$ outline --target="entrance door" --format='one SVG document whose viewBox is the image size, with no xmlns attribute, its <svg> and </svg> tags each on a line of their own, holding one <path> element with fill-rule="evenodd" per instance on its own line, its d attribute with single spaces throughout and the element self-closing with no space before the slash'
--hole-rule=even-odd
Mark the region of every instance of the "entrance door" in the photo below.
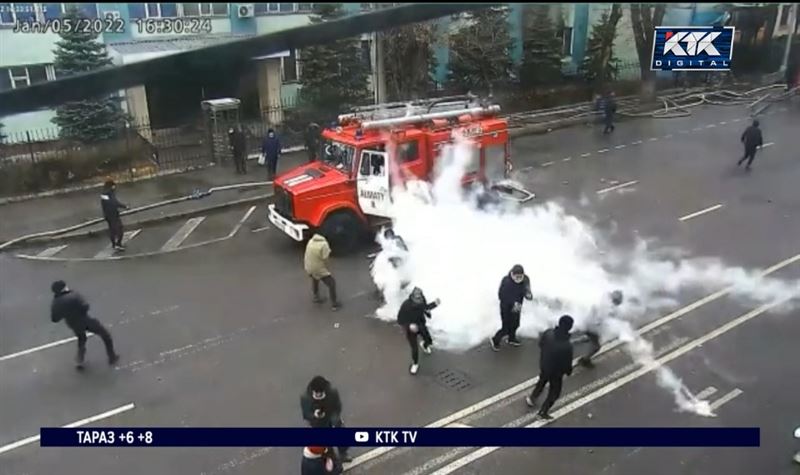
<svg viewBox="0 0 800 475">
<path fill-rule="evenodd" d="M 375 216 L 390 218 L 391 200 L 389 185 L 389 174 L 386 152 L 364 150 L 361 155 L 357 183 L 358 199 L 360 207 L 365 214 Z"/>
</svg>

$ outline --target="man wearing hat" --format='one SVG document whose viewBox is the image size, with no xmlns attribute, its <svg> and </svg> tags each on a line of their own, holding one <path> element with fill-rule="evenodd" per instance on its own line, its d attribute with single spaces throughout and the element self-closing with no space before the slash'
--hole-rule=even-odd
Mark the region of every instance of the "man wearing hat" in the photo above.
<svg viewBox="0 0 800 475">
<path fill-rule="evenodd" d="M 521 345 L 520 341 L 517 339 L 516 332 L 520 324 L 520 316 L 522 307 L 523 299 L 532 300 L 529 277 L 525 275 L 523 267 L 518 264 L 512 267 L 511 272 L 502 279 L 498 294 L 500 302 L 501 328 L 490 340 L 491 347 L 494 351 L 498 351 L 503 337 L 508 337 L 508 341 L 509 345 L 517 347 Z"/>
<path fill-rule="evenodd" d="M 109 365 L 115 365 L 119 360 L 119 356 L 115 353 L 112 337 L 106 328 L 97 320 L 88 315 L 90 306 L 80 294 L 69 289 L 63 279 L 52 283 L 51 287 L 54 297 L 51 306 L 51 320 L 55 323 L 64 320 L 67 325 L 74 333 L 77 338 L 78 346 L 78 351 L 76 359 L 76 367 L 79 371 L 84 369 L 84 359 L 86 350 L 87 332 L 93 333 L 99 336 L 104 343 L 108 359 Z"/>
<path fill-rule="evenodd" d="M 539 340 L 540 352 L 540 374 L 536 385 L 530 395 L 526 398 L 526 402 L 529 407 L 536 407 L 536 401 L 547 384 L 548 386 L 548 393 L 545 400 L 538 413 L 542 419 L 553 419 L 549 414 L 551 408 L 561 393 L 563 377 L 572 373 L 573 348 L 570 339 L 570 331 L 574 323 L 572 317 L 564 314 L 559 320 L 557 326 L 544 332 Z"/>
</svg>

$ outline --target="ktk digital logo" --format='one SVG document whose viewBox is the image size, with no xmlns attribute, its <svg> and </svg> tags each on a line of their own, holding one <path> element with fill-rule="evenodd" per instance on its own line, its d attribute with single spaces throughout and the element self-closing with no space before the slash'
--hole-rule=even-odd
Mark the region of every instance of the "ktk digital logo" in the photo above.
<svg viewBox="0 0 800 475">
<path fill-rule="evenodd" d="M 730 70 L 733 51 L 734 27 L 656 27 L 654 37 L 651 70 L 672 71 L 719 71 Z"/>
</svg>

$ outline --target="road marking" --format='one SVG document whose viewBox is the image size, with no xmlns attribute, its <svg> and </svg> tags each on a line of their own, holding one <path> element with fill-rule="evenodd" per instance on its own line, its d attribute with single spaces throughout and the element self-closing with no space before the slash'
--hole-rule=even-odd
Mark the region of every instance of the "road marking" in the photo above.
<svg viewBox="0 0 800 475">
<path fill-rule="evenodd" d="M 718 123 L 721 125 L 727 125 L 727 121 L 722 121 Z"/>
<path fill-rule="evenodd" d="M 613 148 L 617 149 L 621 149 L 626 147 L 626 145 L 624 144 L 620 144 L 622 145 L 618 145 Z"/>
<path fill-rule="evenodd" d="M 731 120 L 733 121 L 731 122 L 737 122 L 741 121 L 741 118 L 736 118 Z"/>
<path fill-rule="evenodd" d="M 263 227 L 251 230 L 252 233 L 256 233 L 264 231 L 270 228 L 269 226 L 265 226 Z"/>
<path fill-rule="evenodd" d="M 528 428 L 536 428 L 544 426 L 590 403 L 651 372 L 661 366 L 689 352 L 743 324 L 765 313 L 771 309 L 788 301 L 794 297 L 789 297 L 762 306 L 749 312 L 718 328 L 661 357 L 633 372 L 553 412 L 553 421 L 538 420 L 524 427 Z M 449 464 L 433 473 L 432 475 L 447 475 L 471 463 L 496 451 L 502 447 L 485 447 Z"/>
<path fill-rule="evenodd" d="M 530 170 L 533 169 L 533 166 L 529 166 L 518 169 L 521 172 L 525 172 Z"/>
<path fill-rule="evenodd" d="M 743 393 L 743 391 L 737 388 L 736 388 L 731 391 L 717 400 L 710 404 L 710 410 L 715 411 L 725 404 Z"/>
<path fill-rule="evenodd" d="M 633 180 L 625 183 L 620 184 L 599 190 L 596 192 L 598 195 L 623 188 L 624 188 L 637 184 L 638 182 L 637 180 Z"/>
<path fill-rule="evenodd" d="M 654 142 L 652 141 L 657 141 L 658 139 L 658 137 L 652 137 L 648 139 L 649 141 Z"/>
<path fill-rule="evenodd" d="M 10 354 L 0 357 L 0 362 L 13 359 L 22 356 L 68 343 L 78 340 L 75 336 L 67 338 L 42 345 L 37 347 L 31 348 L 25 350 Z M 94 334 L 87 332 L 87 337 Z"/>
<path fill-rule="evenodd" d="M 702 131 L 703 129 L 703 127 L 697 127 L 692 129 L 694 131 Z"/>
<path fill-rule="evenodd" d="M 95 259 L 102 258 L 106 258 L 111 257 L 114 252 L 113 247 L 109 245 L 94 256 Z M 137 230 L 128 231 L 124 233 L 122 243 L 124 245 L 137 236 L 141 231 L 141 229 L 135 229 Z"/>
<path fill-rule="evenodd" d="M 691 132 L 688 130 L 682 130 L 678 132 L 682 134 L 687 134 Z"/>
<path fill-rule="evenodd" d="M 179 248 L 180 246 L 199 225 L 205 220 L 205 216 L 201 216 L 193 218 L 186 221 L 179 229 L 160 249 L 162 251 L 170 251 Z"/>
<path fill-rule="evenodd" d="M 638 145 L 643 143 L 643 141 L 641 140 L 637 140 L 639 141 L 635 141 L 630 144 L 632 145 Z"/>
<path fill-rule="evenodd" d="M 472 426 L 466 424 L 460 423 L 452 423 L 445 427 L 452 428 L 472 428 Z"/>
<path fill-rule="evenodd" d="M 554 163 L 553 161 L 549 161 L 541 164 L 542 167 L 547 167 L 553 165 Z"/>
<path fill-rule="evenodd" d="M 572 157 L 567 157 L 561 160 L 564 162 L 568 162 L 572 160 Z"/>
<path fill-rule="evenodd" d="M 241 227 L 254 212 L 258 207 L 255 205 L 249 208 L 248 210 L 236 225 L 228 236 L 229 239 L 236 235 Z"/>
<path fill-rule="evenodd" d="M 705 127 L 708 129 L 717 127 L 716 126 L 716 124 L 710 124 Z"/>
<path fill-rule="evenodd" d="M 598 150 L 597 153 L 605 153 L 609 151 L 609 149 L 600 149 L 602 150 Z"/>
<path fill-rule="evenodd" d="M 707 398 L 717 392 L 717 390 L 715 387 L 711 386 L 712 387 L 708 387 L 700 392 L 696 394 L 696 398 L 700 400 L 703 400 Z"/>
<path fill-rule="evenodd" d="M 437 420 L 423 427 L 432 428 L 443 427 L 451 423 L 456 422 L 521 392 L 531 389 L 538 380 L 538 376 L 521 382 L 509 388 Z M 643 335 L 663 326 L 703 306 L 720 299 L 733 291 L 736 287 L 732 285 L 700 299 L 652 322 L 639 328 L 636 334 Z M 381 447 L 372 450 L 355 458 L 347 467 L 348 470 L 365 463 L 395 449 L 395 447 Z M 757 274 L 760 278 L 765 277 L 799 261 L 800 261 L 800 253 L 798 253 L 765 269 Z M 612 351 L 623 345 L 621 340 L 613 340 L 602 346 L 596 357 Z M 578 359 L 573 360 L 573 365 L 577 364 Z"/>
<path fill-rule="evenodd" d="M 53 256 L 64 249 L 68 247 L 68 245 L 61 245 L 59 246 L 51 247 L 44 250 L 37 254 L 37 257 L 49 257 Z"/>
<path fill-rule="evenodd" d="M 707 208 L 687 215 L 680 218 L 679 217 L 679 221 L 686 221 L 702 215 L 716 210 L 722 208 L 723 206 L 722 204 L 718 204 Z"/>
<path fill-rule="evenodd" d="M 134 402 L 125 405 L 88 418 L 83 419 L 63 426 L 63 428 L 73 428 L 85 425 L 114 416 L 121 413 L 129 411 L 135 408 Z M 29 444 L 36 442 L 40 440 L 40 435 L 35 435 L 6 445 L 0 448 L 0 454 L 4 453 Z"/>
<path fill-rule="evenodd" d="M 762 149 L 774 145 L 774 142 L 768 142 L 770 143 L 763 144 L 761 147 Z"/>
<path fill-rule="evenodd" d="M 591 153 L 585 153 L 581 154 L 581 158 L 582 156 L 583 158 L 587 157 L 591 155 Z"/>
</svg>

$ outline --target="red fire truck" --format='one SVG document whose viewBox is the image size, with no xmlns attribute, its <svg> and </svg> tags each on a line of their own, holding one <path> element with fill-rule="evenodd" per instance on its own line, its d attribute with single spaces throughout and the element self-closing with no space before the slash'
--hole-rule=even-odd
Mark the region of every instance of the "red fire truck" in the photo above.
<svg viewBox="0 0 800 475">
<path fill-rule="evenodd" d="M 391 220 L 391 190 L 405 177 L 427 180 L 431 178 L 443 145 L 453 142 L 454 131 L 470 138 L 474 145 L 474 158 L 463 179 L 464 184 L 491 183 L 506 177 L 511 168 L 509 157 L 509 139 L 506 120 L 496 117 L 500 106 L 483 103 L 473 96 L 460 96 L 406 103 L 381 104 L 358 109 L 352 113 L 339 116 L 338 126 L 325 129 L 322 133 L 319 161 L 300 166 L 277 177 L 274 182 L 274 202 L 267 207 L 269 221 L 296 241 L 303 242 L 318 229 L 328 238 L 334 253 L 344 254 L 354 250 L 366 231 Z"/>
</svg>

